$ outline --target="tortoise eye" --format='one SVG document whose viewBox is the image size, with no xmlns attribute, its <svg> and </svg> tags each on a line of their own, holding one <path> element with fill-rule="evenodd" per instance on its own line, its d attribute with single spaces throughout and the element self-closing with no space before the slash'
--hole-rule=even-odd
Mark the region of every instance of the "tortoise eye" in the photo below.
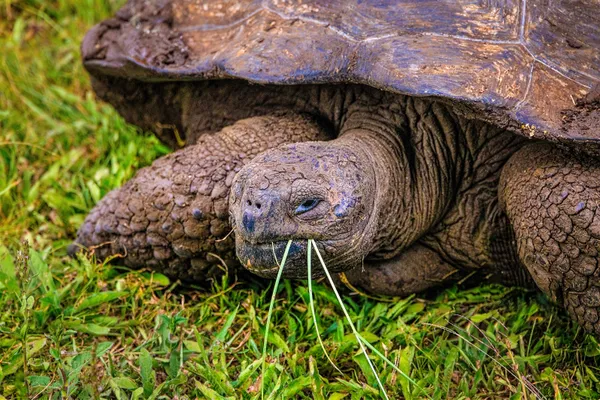
<svg viewBox="0 0 600 400">
<path fill-rule="evenodd" d="M 320 203 L 320 199 L 308 199 L 304 201 L 296 208 L 295 213 L 296 215 L 305 213 L 313 209 Z"/>
</svg>

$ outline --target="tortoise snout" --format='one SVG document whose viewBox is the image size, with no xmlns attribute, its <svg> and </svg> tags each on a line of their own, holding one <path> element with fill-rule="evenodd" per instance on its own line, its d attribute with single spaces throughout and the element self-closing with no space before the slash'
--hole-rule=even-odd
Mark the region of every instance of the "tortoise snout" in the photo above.
<svg viewBox="0 0 600 400">
<path fill-rule="evenodd" d="M 265 190 L 258 191 L 251 191 L 247 193 L 242 201 L 242 207 L 243 207 L 241 224 L 246 233 L 251 236 L 259 233 L 265 229 L 268 223 L 268 219 L 272 212 L 274 204 L 277 200 L 275 195 Z"/>
</svg>

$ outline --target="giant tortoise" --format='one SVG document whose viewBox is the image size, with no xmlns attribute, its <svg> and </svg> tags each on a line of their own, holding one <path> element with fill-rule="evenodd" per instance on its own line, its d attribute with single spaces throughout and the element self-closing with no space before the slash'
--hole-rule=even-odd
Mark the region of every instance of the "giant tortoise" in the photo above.
<svg viewBox="0 0 600 400">
<path fill-rule="evenodd" d="M 128 121 L 152 132 L 176 151 L 140 170 L 130 182 L 106 195 L 85 220 L 71 249 L 91 247 L 100 258 L 120 254 L 127 266 L 153 268 L 185 280 L 204 281 L 219 264 L 240 265 L 262 277 L 274 277 L 286 242 L 293 241 L 283 277 L 305 278 L 307 239 L 314 239 L 331 271 L 345 274 L 350 283 L 371 292 L 402 296 L 463 279 L 537 286 L 589 331 L 600 335 L 600 3 L 593 0 L 497 0 L 395 1 L 265 0 L 261 1 L 131 0 L 112 18 L 100 23 L 87 34 L 82 46 L 83 59 L 98 96 L 112 104 Z"/>
</svg>

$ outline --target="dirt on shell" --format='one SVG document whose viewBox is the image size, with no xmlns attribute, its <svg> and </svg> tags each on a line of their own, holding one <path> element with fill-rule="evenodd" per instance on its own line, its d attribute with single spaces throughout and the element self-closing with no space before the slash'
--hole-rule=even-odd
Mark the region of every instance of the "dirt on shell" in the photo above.
<svg viewBox="0 0 600 400">
<path fill-rule="evenodd" d="M 574 107 L 561 111 L 563 123 L 562 129 L 569 137 L 581 137 L 593 139 L 594 131 L 600 127 L 600 84 L 597 84 L 587 95 L 582 98 L 577 100 Z"/>
<path fill-rule="evenodd" d="M 82 47 L 84 61 L 95 59 L 99 60 L 110 58 L 109 49 L 128 48 L 130 53 L 136 61 L 144 61 L 148 64 L 160 68 L 179 66 L 183 65 L 189 57 L 188 50 L 180 33 L 172 30 L 173 16 L 168 1 L 163 0 L 154 2 L 130 2 L 117 13 L 116 17 L 104 21 L 95 28 L 94 34 L 84 40 Z"/>
</svg>

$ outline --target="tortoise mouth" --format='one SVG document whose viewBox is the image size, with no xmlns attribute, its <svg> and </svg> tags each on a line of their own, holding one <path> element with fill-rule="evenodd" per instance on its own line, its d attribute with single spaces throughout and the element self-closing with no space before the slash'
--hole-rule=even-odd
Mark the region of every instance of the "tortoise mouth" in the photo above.
<svg viewBox="0 0 600 400">
<path fill-rule="evenodd" d="M 251 272 L 262 277 L 269 278 L 275 278 L 278 273 L 288 241 L 289 240 L 282 240 L 266 243 L 264 242 L 254 243 L 241 239 L 236 239 L 236 250 L 237 256 L 245 268 Z M 292 239 L 286 262 L 284 266 L 283 277 L 288 278 L 307 278 L 306 254 L 307 240 L 299 239 Z"/>
<path fill-rule="evenodd" d="M 289 238 L 272 242 L 252 242 L 236 237 L 236 249 L 237 257 L 245 268 L 256 275 L 273 280 L 277 276 Z M 300 238 L 293 238 L 291 243 L 282 274 L 283 279 L 307 279 L 308 275 L 307 256 L 308 239 Z M 351 257 L 342 259 L 342 262 L 331 260 L 327 266 L 330 272 L 336 273 L 352 269 L 356 266 L 356 260 Z M 326 275 L 313 248 L 312 253 L 312 278 L 315 279 Z M 331 246 L 332 241 L 317 241 L 322 254 L 326 260 L 331 257 L 321 246 Z"/>
</svg>

